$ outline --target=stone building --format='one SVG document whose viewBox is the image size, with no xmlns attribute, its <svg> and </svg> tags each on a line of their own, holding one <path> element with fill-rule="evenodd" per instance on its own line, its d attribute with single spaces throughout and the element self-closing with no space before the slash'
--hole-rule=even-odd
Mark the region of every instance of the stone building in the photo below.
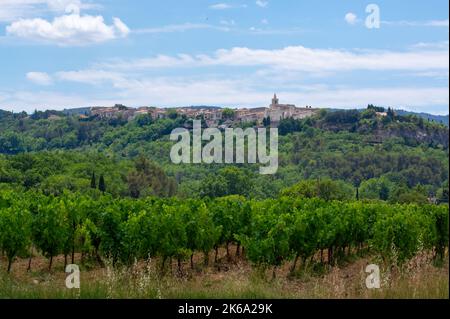
<svg viewBox="0 0 450 319">
<path fill-rule="evenodd" d="M 300 108 L 296 107 L 296 105 L 290 104 L 280 104 L 278 98 L 275 93 L 270 106 L 266 109 L 265 116 L 266 118 L 270 118 L 271 123 L 278 124 L 281 120 L 289 118 L 298 119 L 302 119 L 313 115 L 318 111 L 310 107 Z"/>
</svg>

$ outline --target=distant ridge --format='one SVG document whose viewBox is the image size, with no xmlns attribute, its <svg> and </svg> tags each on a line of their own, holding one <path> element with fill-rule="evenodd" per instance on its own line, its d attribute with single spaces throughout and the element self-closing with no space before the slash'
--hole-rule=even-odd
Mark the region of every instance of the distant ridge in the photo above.
<svg viewBox="0 0 450 319">
<path fill-rule="evenodd" d="M 427 120 L 432 120 L 436 122 L 446 124 L 444 125 L 449 126 L 449 115 L 435 115 L 427 113 L 422 112 L 418 113 L 409 111 L 401 110 L 396 110 L 397 114 L 402 115 L 400 116 L 415 115 L 421 117 Z"/>
<path fill-rule="evenodd" d="M 403 116 L 414 115 L 422 118 L 426 120 L 435 121 L 433 122 L 441 123 L 449 127 L 449 115 L 436 115 L 428 113 L 422 112 L 416 112 L 401 110 L 394 109 L 397 114 L 401 116 Z M 342 111 L 344 109 L 330 108 L 325 109 L 332 112 L 338 111 Z M 363 111 L 366 109 L 356 109 L 359 111 Z"/>
<path fill-rule="evenodd" d="M 413 115 L 424 118 L 426 120 L 435 121 L 433 122 L 441 123 L 449 127 L 449 115 L 437 115 L 429 113 L 423 112 L 415 112 L 403 110 L 395 110 L 398 115 L 403 116 Z M 75 108 L 65 109 L 61 112 L 66 115 L 86 115 L 90 114 L 91 107 L 81 107 Z M 206 109 L 218 109 L 223 108 L 218 106 L 198 105 L 194 105 L 192 106 L 188 106 L 176 107 L 179 108 Z M 332 112 L 345 110 L 344 109 L 332 108 L 324 108 L 324 109 Z M 363 111 L 366 109 L 356 109 L 359 111 Z M 8 111 L 0 110 L 2 112 L 9 113 Z"/>
</svg>

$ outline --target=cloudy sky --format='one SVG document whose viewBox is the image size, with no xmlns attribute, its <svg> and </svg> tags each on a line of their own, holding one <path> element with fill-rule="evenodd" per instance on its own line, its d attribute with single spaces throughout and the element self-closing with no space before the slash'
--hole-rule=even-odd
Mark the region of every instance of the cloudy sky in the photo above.
<svg viewBox="0 0 450 319">
<path fill-rule="evenodd" d="M 192 0 L 188 1 L 172 0 L 0 0 L 0 108 L 10 110 L 58 109 L 120 103 L 131 106 L 161 106 L 212 105 L 238 107 L 267 106 L 274 92 L 278 93 L 282 102 L 304 106 L 348 108 L 363 107 L 370 103 L 438 114 L 448 114 L 449 86 L 449 25 L 447 0 L 373 1 L 376 6 L 366 7 L 372 2 L 356 0 L 337 1 L 333 0 L 312 1 L 284 0 Z"/>
</svg>

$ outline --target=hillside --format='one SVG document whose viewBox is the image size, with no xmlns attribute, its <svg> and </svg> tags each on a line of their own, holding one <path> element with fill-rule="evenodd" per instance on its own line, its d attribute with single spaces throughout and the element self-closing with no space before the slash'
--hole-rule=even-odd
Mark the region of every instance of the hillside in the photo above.
<svg viewBox="0 0 450 319">
<path fill-rule="evenodd" d="M 400 116 L 411 116 L 415 117 L 422 118 L 426 121 L 433 122 L 446 125 L 448 128 L 449 124 L 449 115 L 438 115 L 422 112 L 416 112 L 401 110 L 397 110 L 396 108 L 395 113 Z M 337 111 L 341 111 L 338 109 L 330 108 L 326 110 L 333 112 Z M 366 109 L 358 109 L 358 111 L 362 112 Z"/>
<path fill-rule="evenodd" d="M 339 184 L 345 198 L 355 197 L 355 187 L 359 187 L 361 197 L 398 201 L 425 201 L 429 197 L 448 198 L 448 128 L 440 124 L 426 121 L 417 117 L 389 116 L 381 117 L 373 110 L 369 109 L 363 112 L 353 111 L 321 112 L 316 116 L 301 120 L 286 119 L 280 123 L 280 163 L 278 173 L 273 176 L 262 176 L 258 174 L 258 165 L 175 165 L 170 162 L 169 152 L 173 143 L 169 141 L 168 134 L 175 128 L 185 126 L 191 120 L 176 115 L 171 118 L 156 120 L 144 115 L 129 121 L 116 118 L 104 119 L 96 117 L 82 118 L 58 112 L 38 112 L 29 116 L 25 114 L 0 113 L 0 156 L 0 186 L 9 188 L 40 189 L 47 193 L 61 193 L 65 188 L 74 191 L 89 192 L 94 173 L 97 179 L 103 175 L 107 191 L 114 196 L 130 196 L 137 197 L 153 194 L 161 196 L 201 197 L 206 196 L 212 197 L 236 194 L 254 198 L 266 198 L 275 197 L 284 189 L 304 180 L 327 179 Z M 150 168 L 151 173 L 146 172 L 146 168 Z"/>
<path fill-rule="evenodd" d="M 449 115 L 435 115 L 427 113 L 422 112 L 420 113 L 413 112 L 401 110 L 397 110 L 396 113 L 402 116 L 411 115 L 421 117 L 428 121 L 433 121 L 439 123 L 446 124 L 444 125 L 449 126 Z"/>
</svg>

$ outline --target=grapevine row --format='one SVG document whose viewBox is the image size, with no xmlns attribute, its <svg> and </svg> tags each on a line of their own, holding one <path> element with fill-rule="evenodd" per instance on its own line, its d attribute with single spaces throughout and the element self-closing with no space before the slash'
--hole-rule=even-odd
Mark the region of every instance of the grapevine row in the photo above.
<svg viewBox="0 0 450 319">
<path fill-rule="evenodd" d="M 75 253 L 81 253 L 82 258 L 95 258 L 99 263 L 108 258 L 115 264 L 130 265 L 136 260 L 159 257 L 163 268 L 168 259 L 176 258 L 180 266 L 183 261 L 189 261 L 194 268 L 193 253 L 203 253 L 205 266 L 209 264 L 212 251 L 216 262 L 219 247 L 225 247 L 228 256 L 230 244 L 237 244 L 236 255 L 245 252 L 246 259 L 257 266 L 279 266 L 286 262 L 292 262 L 293 271 L 300 261 L 304 261 L 319 254 L 321 259 L 333 263 L 345 253 L 365 248 L 389 261 L 395 256 L 396 262 L 404 262 L 423 249 L 433 250 L 437 258 L 443 258 L 448 244 L 448 205 L 394 205 L 378 202 L 346 202 L 284 197 L 274 200 L 256 201 L 237 196 L 230 196 L 213 200 L 148 198 L 139 200 L 125 199 L 115 199 L 109 196 L 90 197 L 70 192 L 58 197 L 46 196 L 36 192 L 18 193 L 4 191 L 0 194 L 0 249 L 7 258 L 9 272 L 15 258 L 29 256 L 31 265 L 32 252 L 38 250 L 49 259 L 49 270 L 52 266 L 53 257 L 63 254 L 66 261 L 74 262 Z"/>
</svg>

